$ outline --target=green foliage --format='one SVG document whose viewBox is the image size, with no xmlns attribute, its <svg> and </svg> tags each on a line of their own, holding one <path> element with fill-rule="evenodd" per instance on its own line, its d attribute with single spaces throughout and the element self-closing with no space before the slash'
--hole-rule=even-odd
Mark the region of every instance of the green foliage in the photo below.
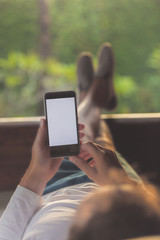
<svg viewBox="0 0 160 240">
<path fill-rule="evenodd" d="M 154 69 L 155 70 L 159 71 L 160 73 L 160 45 L 159 43 L 159 47 L 158 47 L 154 49 L 152 54 L 148 61 L 148 66 Z"/>
<path fill-rule="evenodd" d="M 120 99 L 118 106 L 116 110 L 116 112 L 124 113 L 128 112 L 128 113 L 132 111 L 131 109 L 132 107 L 132 100 L 134 97 L 137 91 L 137 86 L 135 82 L 131 77 L 127 76 L 122 76 L 116 75 L 115 78 L 115 88 L 118 98 L 119 99 Z"/>
<path fill-rule="evenodd" d="M 143 77 L 145 79 L 140 79 L 139 83 L 133 79 L 129 77 L 122 77 L 116 76 L 115 79 L 115 86 L 120 100 L 118 108 L 117 107 L 116 112 L 122 112 L 120 113 L 131 112 L 159 112 L 160 110 L 159 98 L 160 82 L 160 47 L 154 49 L 152 54 L 151 55 L 146 61 L 146 65 L 148 65 L 148 68 Z"/>
<path fill-rule="evenodd" d="M 117 94 L 121 97 L 127 97 L 133 94 L 135 94 L 135 93 L 137 89 L 137 87 L 134 80 L 131 77 L 127 76 L 117 76 L 115 79 L 115 87 Z"/>
<path fill-rule="evenodd" d="M 38 23 L 38 10 L 36 1 L 30 0 L 13 0 L 15 1 L 9 0 L 0 0 L 0 8 L 1 12 L 0 17 L 0 57 L 7 57 L 9 52 L 16 51 L 21 52 L 19 51 L 26 52 L 36 50 L 37 46 L 37 41 L 39 32 Z"/>
<path fill-rule="evenodd" d="M 78 0 L 74 1 L 70 0 L 64 1 L 55 0 L 51 2 L 51 14 L 52 22 L 51 31 L 53 38 L 53 53 L 60 61 L 71 62 L 75 61 L 76 58 L 80 51 L 85 51 L 83 50 L 91 51 L 95 55 L 99 47 L 104 41 L 108 41 L 112 43 L 115 51 L 117 65 L 116 70 L 117 74 L 136 76 L 135 80 L 143 75 L 146 70 L 146 61 L 159 42 L 160 37 L 159 26 L 159 14 L 160 6 L 158 0 L 112 0 L 114 1 L 106 0 L 101 0 L 97 1 L 93 0 Z"/>
<path fill-rule="evenodd" d="M 37 115 L 37 106 L 42 98 L 42 94 L 41 90 L 64 90 L 76 88 L 76 81 L 75 62 L 78 55 L 81 51 L 91 51 L 95 57 L 99 47 L 103 42 L 108 41 L 112 43 L 115 54 L 116 64 L 115 85 L 118 96 L 119 102 L 116 112 L 126 113 L 127 112 L 153 112 L 160 111 L 159 99 L 160 79 L 160 41 L 159 20 L 160 4 L 159 0 L 86 0 L 49 0 L 49 12 L 51 20 L 50 31 L 52 46 L 51 57 L 43 62 L 39 57 L 39 37 L 40 33 L 39 18 L 39 10 L 38 1 L 30 0 L 0 0 L 0 8 L 1 10 L 0 19 L 0 110 L 1 116 L 30 115 Z"/>
<path fill-rule="evenodd" d="M 7 59 L 0 59 L 0 116 L 7 116 L 5 117 L 14 116 L 22 116 L 37 115 L 37 105 L 41 100 L 43 96 L 43 92 L 38 91 L 39 87 L 39 83 L 42 76 L 43 78 L 42 88 L 48 90 L 56 91 L 64 89 L 75 89 L 75 66 L 72 64 L 68 65 L 59 63 L 54 59 L 48 59 L 44 62 L 37 56 L 33 54 L 26 55 L 21 53 L 16 53 L 12 52 L 14 53 L 10 53 Z"/>
</svg>

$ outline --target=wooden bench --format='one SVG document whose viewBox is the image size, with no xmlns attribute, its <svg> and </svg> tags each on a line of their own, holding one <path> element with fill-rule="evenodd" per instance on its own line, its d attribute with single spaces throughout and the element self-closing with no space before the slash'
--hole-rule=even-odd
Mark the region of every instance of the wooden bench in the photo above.
<svg viewBox="0 0 160 240">
<path fill-rule="evenodd" d="M 148 174 L 149 179 L 160 186 L 160 114 L 157 113 L 153 114 L 130 114 L 102 115 L 102 119 L 106 121 L 110 127 L 117 150 L 124 156 L 131 165 L 136 166 L 138 172 L 142 174 Z M 18 118 L 0 119 L 0 191 L 5 190 L 14 190 L 24 173 L 29 163 L 31 155 L 31 149 L 39 124 L 40 117 L 35 117 L 31 118 Z"/>
</svg>

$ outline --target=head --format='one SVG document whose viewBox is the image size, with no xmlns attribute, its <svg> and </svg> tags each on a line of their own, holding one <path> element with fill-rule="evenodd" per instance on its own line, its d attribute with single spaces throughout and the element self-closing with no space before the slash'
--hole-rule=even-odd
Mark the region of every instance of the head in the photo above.
<svg viewBox="0 0 160 240">
<path fill-rule="evenodd" d="M 123 239 L 140 236 L 160 234 L 160 212 L 159 197 L 157 192 L 153 190 L 152 194 L 148 192 L 143 188 L 131 183 L 114 183 L 102 187 L 97 191 L 91 194 L 83 201 L 78 210 L 73 224 L 71 228 L 69 240 L 85 240 L 83 239 L 92 240 L 112 240 Z"/>
</svg>

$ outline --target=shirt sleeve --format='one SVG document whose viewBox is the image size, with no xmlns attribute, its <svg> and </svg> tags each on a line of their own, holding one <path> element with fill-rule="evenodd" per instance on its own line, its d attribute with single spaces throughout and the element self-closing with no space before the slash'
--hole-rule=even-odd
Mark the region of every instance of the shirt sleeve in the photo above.
<svg viewBox="0 0 160 240">
<path fill-rule="evenodd" d="M 0 240 L 14 240 L 12 239 L 20 240 L 22 239 L 24 232 L 29 222 L 33 216 L 41 207 L 43 202 L 41 197 L 35 193 L 21 186 L 18 186 L 13 195 L 7 207 L 3 213 L 0 219 Z"/>
</svg>

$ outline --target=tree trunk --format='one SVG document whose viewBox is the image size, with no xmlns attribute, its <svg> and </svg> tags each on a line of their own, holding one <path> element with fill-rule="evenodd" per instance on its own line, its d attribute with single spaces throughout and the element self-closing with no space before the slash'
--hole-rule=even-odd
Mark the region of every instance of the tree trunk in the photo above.
<svg viewBox="0 0 160 240">
<path fill-rule="evenodd" d="M 49 0 L 38 0 L 39 10 L 39 24 L 40 30 L 39 47 L 39 53 L 41 57 L 41 58 L 45 60 L 47 58 L 51 55 L 51 37 L 49 32 L 50 24 L 49 8 L 48 4 Z"/>
<path fill-rule="evenodd" d="M 39 54 L 41 58 L 41 59 L 45 61 L 51 54 L 51 38 L 49 30 L 51 21 L 50 22 L 49 9 L 49 0 L 38 0 L 39 14 L 39 26 L 40 30 L 39 43 Z M 40 93 L 41 99 L 43 99 L 43 94 L 45 91 L 44 87 L 43 86 L 43 81 L 44 83 L 46 73 L 44 72 L 42 72 L 39 79 L 37 92 L 38 91 Z M 44 110 L 43 109 L 43 101 L 44 100 L 40 100 L 37 111 L 38 116 L 39 115 L 43 115 Z"/>
</svg>

